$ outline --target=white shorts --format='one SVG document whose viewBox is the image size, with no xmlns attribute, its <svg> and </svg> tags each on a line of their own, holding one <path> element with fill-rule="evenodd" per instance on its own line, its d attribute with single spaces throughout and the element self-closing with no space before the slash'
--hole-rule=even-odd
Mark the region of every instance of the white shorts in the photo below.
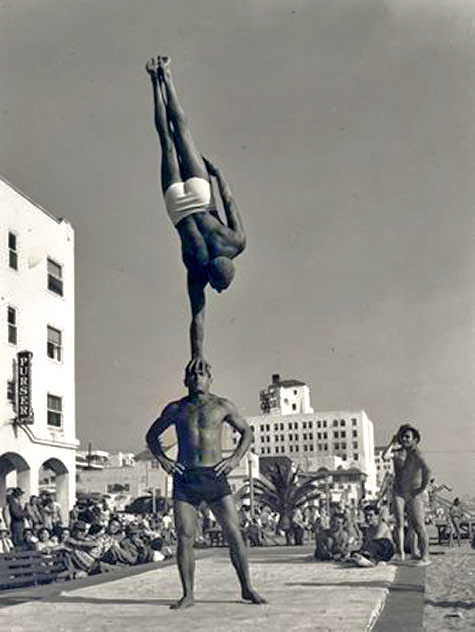
<svg viewBox="0 0 475 632">
<path fill-rule="evenodd" d="M 210 184 L 207 180 L 197 177 L 193 177 L 183 182 L 176 182 L 171 184 L 164 194 L 164 198 L 167 212 L 172 222 L 175 226 L 184 218 L 195 213 L 211 210 L 211 203 L 214 202 Z"/>
</svg>

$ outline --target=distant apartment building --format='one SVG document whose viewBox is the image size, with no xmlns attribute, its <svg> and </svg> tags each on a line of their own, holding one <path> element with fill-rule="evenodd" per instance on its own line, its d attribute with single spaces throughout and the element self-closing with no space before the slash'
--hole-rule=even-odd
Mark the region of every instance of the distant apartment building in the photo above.
<svg viewBox="0 0 475 632">
<path fill-rule="evenodd" d="M 20 486 L 27 494 L 38 494 L 40 482 L 49 473 L 59 502 L 66 513 L 75 501 L 75 455 L 78 444 L 75 425 L 75 343 L 74 231 L 68 221 L 57 218 L 34 203 L 8 183 L 0 179 L 0 467 L 0 505 L 4 504 L 7 487 Z"/>
<path fill-rule="evenodd" d="M 364 410 L 350 410 L 314 411 L 310 403 L 310 393 L 307 385 L 297 380 L 281 380 L 279 374 L 274 374 L 270 385 L 260 393 L 262 415 L 247 418 L 254 432 L 253 450 L 257 455 L 268 456 L 286 455 L 305 471 L 312 470 L 316 460 L 332 457 L 339 457 L 344 468 L 355 467 L 366 475 L 366 489 L 369 494 L 375 494 L 377 487 L 374 454 L 374 431 L 373 424 Z M 237 436 L 233 436 L 233 441 L 237 443 Z"/>
</svg>

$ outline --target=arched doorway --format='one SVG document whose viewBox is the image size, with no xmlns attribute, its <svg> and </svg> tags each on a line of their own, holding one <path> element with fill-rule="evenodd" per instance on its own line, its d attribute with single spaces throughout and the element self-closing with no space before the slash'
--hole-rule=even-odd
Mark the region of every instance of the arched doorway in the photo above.
<svg viewBox="0 0 475 632">
<path fill-rule="evenodd" d="M 63 523 L 67 523 L 68 519 L 69 499 L 69 471 L 62 461 L 56 458 L 49 458 L 39 467 L 39 493 L 49 492 L 53 497 L 61 506 Z"/>
<path fill-rule="evenodd" d="M 21 487 L 25 492 L 27 497 L 31 492 L 30 476 L 31 472 L 30 467 L 26 460 L 19 454 L 12 452 L 5 452 L 0 457 L 0 505 L 4 506 L 6 502 L 6 490 L 11 487 Z"/>
</svg>

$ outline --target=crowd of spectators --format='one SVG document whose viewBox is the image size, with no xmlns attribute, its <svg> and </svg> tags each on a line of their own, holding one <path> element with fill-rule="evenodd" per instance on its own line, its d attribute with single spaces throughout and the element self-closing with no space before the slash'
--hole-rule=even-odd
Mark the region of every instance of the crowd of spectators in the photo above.
<svg viewBox="0 0 475 632">
<path fill-rule="evenodd" d="M 61 552 L 71 572 L 71 578 L 106 572 L 113 569 L 162 560 L 173 555 L 171 547 L 174 539 L 173 520 L 168 510 L 148 517 L 112 513 L 105 499 L 85 497 L 78 500 L 66 519 L 62 515 L 60 506 L 51 494 L 43 493 L 39 496 L 32 496 L 25 503 L 23 489 L 13 488 L 7 491 L 7 501 L 0 513 L 0 555 L 14 551 L 39 551 L 45 554 Z"/>
</svg>

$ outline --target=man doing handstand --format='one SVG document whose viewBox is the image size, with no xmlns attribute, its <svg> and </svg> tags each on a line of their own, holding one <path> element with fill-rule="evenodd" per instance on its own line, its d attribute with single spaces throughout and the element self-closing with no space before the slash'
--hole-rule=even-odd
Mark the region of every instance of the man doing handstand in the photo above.
<svg viewBox="0 0 475 632">
<path fill-rule="evenodd" d="M 158 57 L 147 62 L 146 69 L 152 80 L 154 104 L 155 123 L 161 146 L 162 155 L 161 166 L 161 184 L 167 211 L 181 238 L 182 256 L 188 275 L 187 283 L 192 315 L 190 331 L 191 353 L 192 358 L 203 357 L 205 296 L 205 288 L 208 283 L 219 293 L 227 288 L 233 280 L 235 269 L 232 260 L 244 250 L 246 239 L 241 217 L 228 185 L 219 168 L 200 154 L 195 146 L 184 111 L 179 103 L 170 68 L 170 58 Z M 213 196 L 210 175 L 216 178 L 226 217 L 226 224 L 221 221 Z"/>
<path fill-rule="evenodd" d="M 194 605 L 194 572 L 195 566 L 193 546 L 199 505 L 205 501 L 221 525 L 230 549 L 230 556 L 241 586 L 242 598 L 256 604 L 267 603 L 251 586 L 245 545 L 240 532 L 239 519 L 226 475 L 237 466 L 252 442 L 253 431 L 231 402 L 208 392 L 211 381 L 210 365 L 204 360 L 196 358 L 187 365 L 184 380 L 190 394 L 180 400 L 169 404 L 151 427 L 146 436 L 147 445 L 165 471 L 174 477 L 173 488 L 174 512 L 177 537 L 177 561 L 184 595 L 172 608 L 188 607 Z M 178 440 L 178 455 L 176 461 L 169 459 L 163 451 L 159 438 L 162 433 L 171 426 L 175 427 Z M 225 422 L 242 435 L 232 455 L 223 459 L 222 452 L 222 433 Z"/>
</svg>

